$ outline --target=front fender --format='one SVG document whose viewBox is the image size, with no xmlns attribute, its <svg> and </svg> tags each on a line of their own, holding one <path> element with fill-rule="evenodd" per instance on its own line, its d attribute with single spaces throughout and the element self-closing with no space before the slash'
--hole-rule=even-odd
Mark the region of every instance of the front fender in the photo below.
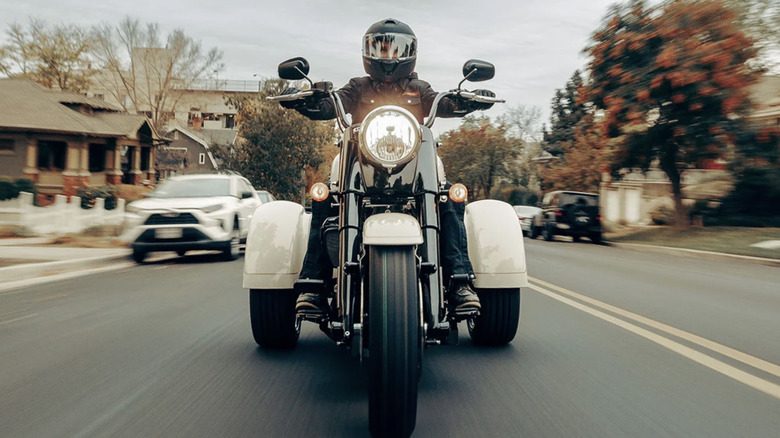
<svg viewBox="0 0 780 438">
<path fill-rule="evenodd" d="M 250 224 L 247 238 L 244 262 L 243 287 L 250 289 L 291 289 L 301 270 L 307 246 L 312 214 L 307 214 L 301 205 L 286 201 L 276 201 L 260 205 L 255 211 Z"/>
<path fill-rule="evenodd" d="M 363 245 L 370 245 L 387 246 L 418 245 L 423 243 L 422 231 L 418 221 L 410 215 L 398 213 L 383 213 L 373 215 L 367 218 L 363 225 Z"/>
<path fill-rule="evenodd" d="M 473 285 L 478 288 L 515 288 L 528 286 L 528 280 L 523 235 L 521 227 L 514 209 L 507 203 L 494 200 L 481 200 L 466 205 L 464 221 L 467 232 L 469 258 L 473 267 L 476 278 Z"/>
</svg>

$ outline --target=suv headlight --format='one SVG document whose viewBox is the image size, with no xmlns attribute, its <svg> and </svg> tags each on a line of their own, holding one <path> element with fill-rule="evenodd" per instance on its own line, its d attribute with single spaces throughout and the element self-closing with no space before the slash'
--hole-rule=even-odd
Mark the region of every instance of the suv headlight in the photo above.
<svg viewBox="0 0 780 438">
<path fill-rule="evenodd" d="M 365 118 L 360 129 L 360 147 L 362 152 L 370 161 L 388 168 L 392 168 L 408 161 L 414 157 L 420 145 L 421 133 L 420 125 L 410 112 L 400 107 L 394 106 L 382 106 L 370 112 Z"/>
<path fill-rule="evenodd" d="M 143 212 L 144 210 L 134 205 L 133 203 L 128 203 L 125 208 L 125 212 L 131 214 L 137 214 Z"/>
<path fill-rule="evenodd" d="M 213 204 L 215 205 L 211 205 L 204 207 L 200 208 L 200 210 L 207 214 L 210 213 L 217 211 L 223 208 L 225 206 L 222 204 Z"/>
</svg>

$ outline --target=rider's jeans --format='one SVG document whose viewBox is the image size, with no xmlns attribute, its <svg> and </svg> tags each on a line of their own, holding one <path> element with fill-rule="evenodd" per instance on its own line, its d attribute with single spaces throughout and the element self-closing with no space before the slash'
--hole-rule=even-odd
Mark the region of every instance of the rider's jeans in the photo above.
<svg viewBox="0 0 780 438">
<path fill-rule="evenodd" d="M 445 285 L 449 284 L 450 275 L 467 274 L 473 279 L 473 270 L 468 257 L 468 253 L 465 227 L 463 223 L 464 203 L 457 204 L 448 199 L 446 203 L 439 203 L 441 227 L 440 236 L 440 248 L 442 264 L 442 272 Z M 320 236 L 322 225 L 327 218 L 338 215 L 338 207 L 333 207 L 333 199 L 329 198 L 323 201 L 312 201 L 312 218 L 307 251 L 299 278 L 326 280 L 330 279 L 333 268 L 320 240 Z"/>
</svg>

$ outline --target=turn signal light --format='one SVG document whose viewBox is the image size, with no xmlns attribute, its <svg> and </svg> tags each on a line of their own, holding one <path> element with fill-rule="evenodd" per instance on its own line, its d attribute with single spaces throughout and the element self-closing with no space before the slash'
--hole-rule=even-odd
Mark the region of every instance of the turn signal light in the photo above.
<svg viewBox="0 0 780 438">
<path fill-rule="evenodd" d="M 313 185 L 310 190 L 311 197 L 315 201 L 322 201 L 328 198 L 329 194 L 330 194 L 328 186 L 322 182 L 318 182 Z"/>
<path fill-rule="evenodd" d="M 464 202 L 468 196 L 468 191 L 465 185 L 460 183 L 456 183 L 451 186 L 449 190 L 449 197 L 453 202 L 460 203 Z"/>
</svg>

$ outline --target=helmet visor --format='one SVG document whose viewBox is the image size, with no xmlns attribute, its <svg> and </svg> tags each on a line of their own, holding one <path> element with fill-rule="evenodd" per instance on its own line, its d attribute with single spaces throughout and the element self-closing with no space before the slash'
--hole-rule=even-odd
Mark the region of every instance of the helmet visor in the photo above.
<svg viewBox="0 0 780 438">
<path fill-rule="evenodd" d="M 416 56 L 416 38 L 412 35 L 393 33 L 385 33 L 383 34 L 368 34 L 364 36 L 363 51 L 363 56 L 375 59 L 403 59 Z"/>
</svg>

